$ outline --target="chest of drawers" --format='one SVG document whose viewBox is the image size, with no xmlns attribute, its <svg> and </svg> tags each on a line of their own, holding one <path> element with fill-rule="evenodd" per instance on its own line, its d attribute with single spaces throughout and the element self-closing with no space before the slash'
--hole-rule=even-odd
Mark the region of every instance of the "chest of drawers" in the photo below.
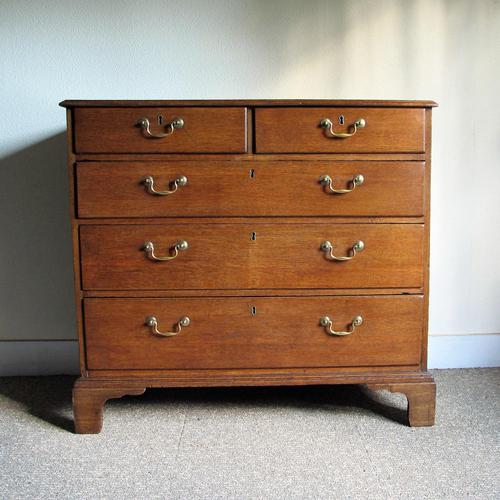
<svg viewBox="0 0 500 500">
<path fill-rule="evenodd" d="M 76 433 L 95 433 L 101 430 L 104 404 L 108 399 L 140 394 L 151 387 L 335 384 L 366 384 L 371 388 L 402 392 L 407 396 L 409 425 L 426 426 L 434 423 L 435 383 L 426 369 L 428 287 L 431 114 L 433 101 L 314 101 L 63 101 L 68 120 L 68 151 L 81 376 L 74 385 L 73 398 Z"/>
</svg>

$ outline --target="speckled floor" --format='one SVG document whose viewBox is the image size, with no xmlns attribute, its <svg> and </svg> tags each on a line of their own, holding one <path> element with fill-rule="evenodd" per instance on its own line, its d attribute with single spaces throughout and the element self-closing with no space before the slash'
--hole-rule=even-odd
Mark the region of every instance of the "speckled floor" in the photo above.
<svg viewBox="0 0 500 500">
<path fill-rule="evenodd" d="M 137 499 L 170 498 L 189 499 L 348 498 L 483 499 L 500 497 L 500 369 L 434 371 L 438 387 L 437 424 L 432 428 L 410 428 L 399 423 L 404 417 L 405 400 L 403 396 L 386 393 L 368 393 L 355 386 L 341 387 L 150 390 L 143 396 L 109 401 L 106 407 L 103 433 L 97 435 L 76 435 L 72 433 L 71 394 L 72 377 L 0 378 L 0 499 L 94 499 L 98 498 Z"/>
</svg>

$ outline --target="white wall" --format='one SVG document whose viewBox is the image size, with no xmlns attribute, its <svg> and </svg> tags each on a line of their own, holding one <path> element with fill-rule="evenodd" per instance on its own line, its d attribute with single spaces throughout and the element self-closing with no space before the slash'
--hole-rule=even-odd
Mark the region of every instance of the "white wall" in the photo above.
<svg viewBox="0 0 500 500">
<path fill-rule="evenodd" d="M 500 333 L 500 200 L 500 2 L 492 0 L 348 1 L 199 0 L 157 1 L 37 1 L 3 0 L 0 4 L 0 221 L 2 238 L 0 248 L 0 339 L 75 339 L 64 141 L 65 113 L 56 103 L 65 98 L 97 99 L 128 98 L 343 98 L 434 99 L 441 105 L 434 112 L 433 147 L 430 334 L 436 335 L 487 334 Z"/>
</svg>

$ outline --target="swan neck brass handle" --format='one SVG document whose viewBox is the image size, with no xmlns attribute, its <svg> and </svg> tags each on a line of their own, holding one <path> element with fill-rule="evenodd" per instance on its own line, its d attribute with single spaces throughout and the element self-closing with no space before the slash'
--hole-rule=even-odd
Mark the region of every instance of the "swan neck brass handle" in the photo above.
<svg viewBox="0 0 500 500">
<path fill-rule="evenodd" d="M 171 190 L 159 191 L 155 190 L 154 185 L 154 180 L 153 176 L 149 175 L 142 180 L 147 192 L 152 195 L 163 196 L 167 196 L 172 194 L 176 192 L 179 187 L 183 187 L 187 185 L 188 179 L 186 176 L 182 175 L 179 176 L 171 182 L 169 183 L 169 187 L 173 187 Z"/>
<path fill-rule="evenodd" d="M 355 190 L 357 186 L 361 186 L 364 182 L 364 177 L 360 174 L 354 176 L 349 182 L 353 187 L 346 189 L 338 189 L 333 187 L 333 179 L 329 175 L 325 174 L 319 177 L 319 181 L 321 185 L 325 186 L 328 192 L 338 194 L 344 194 L 349 193 Z"/>
<path fill-rule="evenodd" d="M 165 132 L 153 133 L 151 131 L 149 118 L 143 117 L 138 120 L 137 125 L 141 127 L 142 130 L 145 137 L 150 138 L 164 138 L 168 136 L 173 134 L 176 129 L 180 129 L 184 127 L 184 120 L 179 117 L 175 118 L 171 121 L 164 125 L 165 129 Z"/>
<path fill-rule="evenodd" d="M 145 319 L 146 325 L 150 327 L 152 333 L 156 335 L 165 337 L 169 337 L 177 335 L 181 332 L 183 327 L 187 327 L 191 324 L 191 320 L 188 316 L 184 316 L 180 318 L 178 322 L 175 323 L 173 332 L 162 332 L 158 330 L 158 319 L 154 316 L 150 316 Z"/>
<path fill-rule="evenodd" d="M 333 329 L 333 321 L 328 316 L 324 316 L 320 318 L 320 325 L 324 327 L 326 332 L 330 335 L 335 336 L 344 336 L 352 334 L 356 328 L 362 325 L 364 321 L 363 317 L 358 315 L 354 317 L 349 326 L 347 331 L 337 331 Z"/>
<path fill-rule="evenodd" d="M 333 130 L 333 122 L 329 118 L 321 119 L 319 126 L 325 130 L 328 137 L 339 138 L 347 138 L 355 135 L 358 129 L 364 128 L 366 125 L 365 119 L 361 118 L 357 119 L 353 124 L 347 127 L 353 131 L 349 133 L 338 133 Z"/>
<path fill-rule="evenodd" d="M 363 241 L 359 240 L 353 244 L 350 251 L 350 255 L 346 256 L 335 256 L 333 253 L 333 249 L 334 245 L 329 241 L 325 241 L 321 243 L 320 249 L 325 252 L 325 256 L 328 260 L 341 261 L 347 261 L 353 259 L 357 254 L 359 252 L 364 251 L 365 245 Z"/>
<path fill-rule="evenodd" d="M 169 255 L 161 257 L 155 255 L 154 250 L 155 250 L 153 242 L 149 241 L 144 244 L 143 248 L 149 260 L 156 261 L 169 261 L 174 259 L 178 256 L 180 251 L 184 251 L 188 249 L 189 246 L 187 241 L 181 240 L 169 249 Z"/>
</svg>

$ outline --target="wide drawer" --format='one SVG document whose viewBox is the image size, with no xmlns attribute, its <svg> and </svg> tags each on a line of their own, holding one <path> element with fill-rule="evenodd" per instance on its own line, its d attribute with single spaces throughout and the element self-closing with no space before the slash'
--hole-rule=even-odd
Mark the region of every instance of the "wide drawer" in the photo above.
<svg viewBox="0 0 500 500">
<path fill-rule="evenodd" d="M 81 226 L 80 231 L 83 288 L 89 290 L 184 289 L 331 288 L 383 288 L 390 287 L 413 288 L 422 286 L 423 248 L 423 226 L 419 224 L 392 224 L 268 223 L 179 223 L 144 225 L 97 225 Z M 354 250 L 359 248 L 359 241 L 363 242 L 365 248 L 354 255 Z M 354 257 L 350 260 L 336 261 L 334 257 Z M 171 260 L 154 261 L 155 256 Z M 333 248 L 323 244 L 329 240 Z"/>
<path fill-rule="evenodd" d="M 418 216 L 423 214 L 423 188 L 424 162 L 383 162 L 311 161 L 236 162 L 203 160 L 199 161 L 142 162 L 86 162 L 77 164 L 77 197 L 79 217 L 164 217 L 187 216 L 316 216 L 332 215 L 353 216 Z M 343 193 L 333 191 L 352 190 Z M 331 183 L 323 179 L 330 177 Z"/>
<path fill-rule="evenodd" d="M 362 153 L 422 153 L 425 149 L 425 110 L 417 108 L 390 108 L 324 107 L 322 108 L 260 108 L 255 110 L 256 152 L 261 153 L 347 153 L 351 152 Z M 328 118 L 332 125 L 326 129 L 321 126 L 321 122 Z M 360 119 L 364 119 L 365 125 L 363 128 L 353 126 Z M 338 134 L 353 134 L 348 137 L 339 137 Z M 331 132 L 338 135 L 333 137 Z"/>
<path fill-rule="evenodd" d="M 86 299 L 84 303 L 87 364 L 89 369 L 145 369 L 323 367 L 415 365 L 419 363 L 423 313 L 422 296 L 360 296 L 356 297 L 259 298 L 113 299 Z M 179 327 L 179 321 L 189 317 L 189 325 Z M 353 326 L 353 319 L 362 317 L 361 325 Z M 326 316 L 332 321 L 324 326 L 320 320 Z M 177 334 L 167 337 L 159 334 Z M 332 333 L 349 333 L 346 335 L 336 335 Z"/>
<path fill-rule="evenodd" d="M 230 107 L 171 107 L 169 108 L 78 108 L 74 109 L 75 137 L 75 153 L 244 153 L 247 148 L 246 119 L 246 108 Z M 181 123 L 178 119 L 182 119 L 182 127 L 178 128 Z M 177 119 L 175 126 L 171 124 Z"/>
</svg>

